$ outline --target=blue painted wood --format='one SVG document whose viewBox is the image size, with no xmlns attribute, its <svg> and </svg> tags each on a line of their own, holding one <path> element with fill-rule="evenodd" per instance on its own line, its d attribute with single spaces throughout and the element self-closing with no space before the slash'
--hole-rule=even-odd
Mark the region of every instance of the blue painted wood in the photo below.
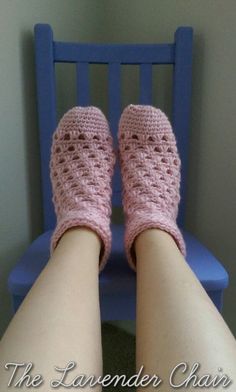
<svg viewBox="0 0 236 392">
<path fill-rule="evenodd" d="M 207 292 L 207 293 L 216 307 L 219 311 L 220 312 L 222 312 L 223 308 L 223 290 L 211 290 Z"/>
<path fill-rule="evenodd" d="M 89 80 L 89 65 L 86 61 L 86 63 L 77 63 L 76 66 L 76 72 L 77 78 L 76 76 L 77 84 L 77 104 L 80 106 L 89 106 L 90 102 Z"/>
<path fill-rule="evenodd" d="M 130 64 L 152 63 L 153 64 L 172 64 L 174 61 L 174 44 L 85 44 L 61 42 L 54 42 L 54 51 L 55 61 L 60 62 L 83 62 L 107 64 L 113 62 L 113 63 Z"/>
<path fill-rule="evenodd" d="M 54 227 L 55 223 L 55 216 L 52 201 L 52 194 L 50 177 L 49 172 L 49 166 L 51 142 L 52 133 L 56 127 L 56 106 L 55 83 L 55 77 L 53 47 L 53 33 L 50 26 L 39 24 L 35 26 L 35 47 L 36 69 L 37 92 L 38 112 L 39 121 L 40 141 L 41 163 L 41 172 L 42 184 L 43 202 L 44 224 L 44 229 L 47 230 Z"/>
<path fill-rule="evenodd" d="M 175 55 L 173 81 L 173 100 L 172 119 L 172 123 L 177 139 L 177 143 L 181 161 L 181 200 L 178 217 L 178 224 L 183 227 L 184 225 L 184 219 L 186 199 L 187 166 L 188 162 L 188 150 L 189 132 L 190 120 L 191 98 L 192 63 L 192 55 L 193 29 L 190 27 L 186 27 L 182 28 L 178 28 L 175 34 Z"/>
<path fill-rule="evenodd" d="M 12 308 L 14 313 L 16 313 L 16 312 L 20 306 L 23 301 L 25 297 L 26 296 L 20 296 L 13 294 L 12 297 Z"/>
<path fill-rule="evenodd" d="M 113 137 L 114 143 L 117 148 L 117 139 L 118 125 L 119 119 L 121 112 L 121 67 L 120 63 L 109 63 L 108 70 L 108 91 L 109 113 L 109 119 L 110 127 Z M 115 206 L 121 206 L 121 179 L 120 172 L 117 161 L 114 171 L 112 182 L 112 191 L 113 189 L 112 198 L 112 204 Z"/>
<path fill-rule="evenodd" d="M 140 104 L 147 104 L 151 105 L 152 103 L 152 64 L 141 64 L 140 69 L 140 96 L 139 100 Z"/>
<path fill-rule="evenodd" d="M 111 62 L 113 63 L 109 63 L 108 70 L 108 78 L 109 112 L 109 119 L 111 131 L 115 142 L 117 141 L 117 138 L 118 124 L 121 111 L 121 67 L 120 63 L 115 63 Z"/>
</svg>

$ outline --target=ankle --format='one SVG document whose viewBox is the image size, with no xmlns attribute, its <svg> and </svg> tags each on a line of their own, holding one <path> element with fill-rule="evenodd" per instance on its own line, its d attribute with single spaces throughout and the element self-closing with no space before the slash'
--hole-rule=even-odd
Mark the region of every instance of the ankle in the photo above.
<svg viewBox="0 0 236 392">
<path fill-rule="evenodd" d="M 88 253 L 90 253 L 99 258 L 99 256 L 102 247 L 102 243 L 101 239 L 97 233 L 89 228 L 85 227 L 72 227 L 65 232 L 61 238 L 55 251 L 63 252 L 67 252 L 69 250 L 82 256 Z"/>
<path fill-rule="evenodd" d="M 171 235 L 167 232 L 163 230 L 155 228 L 151 228 L 143 231 L 136 237 L 133 247 L 134 247 L 136 253 L 139 252 L 147 251 L 147 249 L 153 249 L 157 248 L 160 249 L 161 245 L 164 244 L 168 244 L 168 246 L 177 246 L 175 241 Z"/>
</svg>

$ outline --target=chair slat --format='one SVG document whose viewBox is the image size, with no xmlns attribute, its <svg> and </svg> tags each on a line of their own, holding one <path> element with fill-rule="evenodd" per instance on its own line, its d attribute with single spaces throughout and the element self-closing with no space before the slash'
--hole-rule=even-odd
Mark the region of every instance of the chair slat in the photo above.
<svg viewBox="0 0 236 392">
<path fill-rule="evenodd" d="M 36 70 L 37 92 L 38 111 L 40 134 L 40 143 L 41 165 L 43 202 L 44 224 L 44 229 L 48 230 L 54 227 L 55 223 L 55 215 L 52 200 L 52 192 L 49 171 L 49 166 L 51 143 L 52 134 L 56 127 L 57 122 L 56 115 L 56 89 L 54 64 L 53 41 L 53 33 L 50 26 L 39 24 L 35 26 L 35 50 Z"/>
<path fill-rule="evenodd" d="M 140 67 L 140 95 L 139 100 L 140 104 L 151 104 L 152 102 L 152 64 L 141 64 Z"/>
<path fill-rule="evenodd" d="M 114 140 L 115 144 L 117 144 L 117 138 L 118 124 L 121 111 L 121 67 L 120 63 L 110 63 L 108 67 L 108 87 L 109 109 L 109 119 L 111 130 Z M 114 174 L 112 188 L 113 186 L 113 205 L 117 206 L 121 206 L 121 183 L 120 172 L 117 165 L 116 165 Z"/>
<path fill-rule="evenodd" d="M 86 61 L 86 63 L 77 63 L 76 66 L 77 94 L 77 104 L 80 106 L 88 106 L 90 102 L 89 80 L 89 65 Z"/>
<path fill-rule="evenodd" d="M 54 56 L 56 62 L 84 62 L 104 64 L 114 63 L 127 64 L 139 64 L 143 63 L 164 64 L 170 64 L 174 62 L 174 44 L 127 44 L 123 45 L 117 44 L 87 44 L 71 43 L 55 41 L 54 44 Z"/>
<path fill-rule="evenodd" d="M 114 138 L 118 137 L 117 136 L 117 126 L 120 114 L 121 108 L 121 65 L 118 63 L 111 63 L 109 64 L 108 73 L 108 80 L 109 88 L 108 92 L 109 104 L 109 117 L 112 133 Z"/>
<path fill-rule="evenodd" d="M 188 157 L 188 144 L 190 120 L 191 98 L 192 61 L 192 52 L 193 30 L 191 27 L 186 27 L 182 28 L 178 28 L 175 34 L 175 56 L 173 82 L 173 99 L 172 122 L 176 137 L 181 160 L 181 187 L 180 191 L 181 195 L 181 202 L 179 208 L 178 223 L 182 228 L 184 225 L 184 216 L 186 200 L 186 184 Z"/>
</svg>

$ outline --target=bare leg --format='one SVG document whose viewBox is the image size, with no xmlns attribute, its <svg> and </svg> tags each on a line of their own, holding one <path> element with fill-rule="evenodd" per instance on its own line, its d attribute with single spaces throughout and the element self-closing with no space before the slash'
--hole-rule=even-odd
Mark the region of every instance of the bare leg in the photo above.
<svg viewBox="0 0 236 392">
<path fill-rule="evenodd" d="M 95 375 L 99 376 L 102 371 L 101 336 L 98 288 L 98 270 L 100 246 L 100 239 L 94 232 L 85 228 L 75 228 L 66 232 L 59 243 L 52 257 L 29 293 L 10 324 L 0 344 L 0 391 L 8 390 L 7 385 L 11 373 L 3 368 L 6 362 L 17 362 L 22 363 L 33 362 L 35 366 L 33 373 L 41 373 L 44 377 L 45 382 L 38 390 L 49 391 L 50 380 L 61 379 L 61 374 L 54 370 L 54 366 L 63 368 L 71 361 L 75 361 L 78 367 L 67 376 L 67 383 L 79 374 Z M 21 390 L 30 390 L 22 388 Z"/>
<path fill-rule="evenodd" d="M 196 362 L 201 363 L 201 368 L 197 373 L 201 375 L 208 373 L 212 375 L 226 374 L 236 382 L 236 341 L 221 316 L 188 266 L 171 236 L 165 232 L 157 229 L 150 229 L 140 233 L 135 242 L 135 248 L 137 260 L 137 368 L 139 369 L 141 365 L 145 365 L 145 373 L 152 374 L 156 373 L 162 378 L 163 383 L 159 390 L 168 391 L 174 390 L 169 384 L 169 376 L 176 365 L 182 362 L 186 362 L 191 366 Z M 189 372 L 184 375 L 179 371 L 174 380 L 175 384 L 183 382 Z M 227 390 L 235 390 L 235 382 Z M 225 389 L 219 386 L 216 390 L 221 391 Z M 217 368 L 222 368 L 223 372 L 219 373 Z M 185 391 L 187 387 L 177 389 Z M 210 388 L 206 390 L 215 390 Z"/>
</svg>

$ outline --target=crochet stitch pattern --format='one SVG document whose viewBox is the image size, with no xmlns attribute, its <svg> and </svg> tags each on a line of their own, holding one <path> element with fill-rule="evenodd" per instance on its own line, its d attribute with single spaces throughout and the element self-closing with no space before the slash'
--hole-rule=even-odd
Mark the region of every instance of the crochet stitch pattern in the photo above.
<svg viewBox="0 0 236 392">
<path fill-rule="evenodd" d="M 108 258 L 111 247 L 111 233 L 110 226 L 111 204 L 111 182 L 115 161 L 115 154 L 113 148 L 112 139 L 107 121 L 100 109 L 91 106 L 85 107 L 81 107 L 77 106 L 69 110 L 62 118 L 59 122 L 58 126 L 53 135 L 53 140 L 51 150 L 50 171 L 53 193 L 53 201 L 57 218 L 57 225 L 51 240 L 51 253 L 52 253 L 61 237 L 69 228 L 80 226 L 89 227 L 99 235 L 103 243 L 100 256 L 100 271 L 102 270 Z"/>
<path fill-rule="evenodd" d="M 180 196 L 179 192 L 180 184 L 180 170 L 181 164 L 177 149 L 176 140 L 170 122 L 164 113 L 159 109 L 152 106 L 144 105 L 130 105 L 124 109 L 120 119 L 118 136 L 119 144 L 119 156 L 121 168 L 122 180 L 123 206 L 126 218 L 125 241 L 125 245 L 128 261 L 131 267 L 135 270 L 135 253 L 133 247 L 134 239 L 144 230 L 150 228 L 159 228 L 171 234 L 183 255 L 186 254 L 185 244 L 181 232 L 177 226 L 176 221 Z"/>
</svg>

